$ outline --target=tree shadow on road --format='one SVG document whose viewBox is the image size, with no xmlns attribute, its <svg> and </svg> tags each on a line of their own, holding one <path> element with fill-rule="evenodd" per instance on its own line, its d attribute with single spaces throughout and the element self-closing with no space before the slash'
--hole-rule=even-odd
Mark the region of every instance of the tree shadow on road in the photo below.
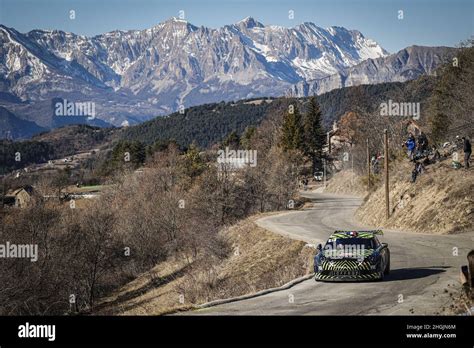
<svg viewBox="0 0 474 348">
<path fill-rule="evenodd" d="M 424 268 L 422 267 L 416 268 L 409 268 L 391 269 L 390 274 L 385 277 L 384 281 L 391 281 L 404 280 L 417 279 L 426 277 L 444 272 L 446 272 L 445 268 L 450 268 L 450 266 L 441 266 L 437 267 Z"/>
</svg>

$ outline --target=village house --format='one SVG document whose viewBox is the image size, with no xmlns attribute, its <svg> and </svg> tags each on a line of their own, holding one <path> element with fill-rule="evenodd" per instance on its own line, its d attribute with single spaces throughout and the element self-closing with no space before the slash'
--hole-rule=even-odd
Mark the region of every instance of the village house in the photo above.
<svg viewBox="0 0 474 348">
<path fill-rule="evenodd" d="M 21 187 L 14 190 L 8 191 L 5 197 L 4 201 L 6 205 L 10 205 L 19 208 L 24 208 L 29 206 L 33 202 L 34 196 L 34 191 L 33 186 L 27 185 L 22 187 Z"/>
<path fill-rule="evenodd" d="M 349 144 L 349 140 L 347 138 L 343 133 L 336 122 L 334 122 L 332 128 L 328 133 L 327 131 L 327 139 L 326 144 L 323 149 L 323 152 L 326 152 L 330 154 L 335 151 L 337 151 Z"/>
</svg>

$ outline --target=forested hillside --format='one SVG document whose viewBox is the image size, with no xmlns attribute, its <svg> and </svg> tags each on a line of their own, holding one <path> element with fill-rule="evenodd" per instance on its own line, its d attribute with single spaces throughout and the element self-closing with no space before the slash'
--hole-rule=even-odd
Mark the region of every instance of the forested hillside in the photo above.
<svg viewBox="0 0 474 348">
<path fill-rule="evenodd" d="M 391 99 L 406 102 L 420 102 L 423 107 L 432 93 L 437 79 L 433 76 L 423 76 L 415 80 L 401 83 L 398 82 L 369 85 L 363 85 L 338 89 L 332 91 L 318 96 L 318 101 L 321 106 L 323 119 L 323 123 L 327 128 L 335 121 L 339 121 L 342 115 L 351 111 L 357 111 L 365 113 L 372 113 L 377 112 L 381 103 Z"/>
<path fill-rule="evenodd" d="M 177 112 L 164 117 L 160 117 L 126 129 L 121 136 L 124 139 L 129 140 L 140 141 L 145 144 L 151 144 L 162 141 L 174 140 L 181 146 L 186 146 L 194 142 L 201 147 L 207 147 L 222 140 L 233 131 L 240 135 L 246 127 L 258 125 L 265 117 L 281 104 L 283 98 L 270 98 L 272 99 L 243 100 L 236 102 L 223 102 L 215 104 L 207 104 L 189 108 L 182 113 Z M 318 96 L 318 101 L 321 107 L 323 125 L 328 128 L 343 115 L 347 112 L 357 110 L 369 113 L 376 111 L 382 101 L 390 99 L 397 99 L 423 102 L 431 95 L 435 81 L 434 77 L 427 76 L 416 80 L 403 83 L 386 83 L 374 85 L 364 85 L 339 89 Z M 299 98 L 300 103 L 305 103 L 309 98 Z"/>
<path fill-rule="evenodd" d="M 45 162 L 55 157 L 55 152 L 54 148 L 50 143 L 39 141 L 30 141 L 14 142 L 6 140 L 0 140 L 0 160 L 2 164 L 0 168 L 0 174 L 7 173 L 13 170 L 21 168 L 34 163 L 40 163 Z"/>
<path fill-rule="evenodd" d="M 272 100 L 264 101 L 254 101 L 243 100 L 236 102 L 223 102 L 215 104 L 207 104 L 186 109 L 184 113 L 176 112 L 168 116 L 162 117 L 158 117 L 152 120 L 136 126 L 131 127 L 124 131 L 123 138 L 129 140 L 138 140 L 146 144 L 151 144 L 161 140 L 175 140 L 179 145 L 184 146 L 188 145 L 194 142 L 201 147 L 206 147 L 212 144 L 220 141 L 231 132 L 234 131 L 240 134 L 244 131 L 247 126 L 259 124 L 272 104 Z"/>
<path fill-rule="evenodd" d="M 438 76 L 436 86 L 430 99 L 429 112 L 429 122 L 432 135 L 435 140 L 440 141 L 444 141 L 457 135 L 462 134 L 470 137 L 474 136 L 474 123 L 473 125 L 474 107 L 473 91 L 474 85 L 474 48 L 471 41 L 471 47 L 467 46 L 460 50 L 456 58 L 451 64 L 447 64 L 441 67 L 438 71 Z"/>
<path fill-rule="evenodd" d="M 50 143 L 54 151 L 46 156 L 40 156 L 32 161 L 37 163 L 49 158 L 65 156 L 101 144 L 115 145 L 114 139 L 136 142 L 146 145 L 160 145 L 173 141 L 183 149 L 194 143 L 200 148 L 207 148 L 212 145 L 223 141 L 232 133 L 241 136 L 246 128 L 259 125 L 261 121 L 279 109 L 288 99 L 283 98 L 253 99 L 242 100 L 235 102 L 223 102 L 196 106 L 162 117 L 158 117 L 138 125 L 120 129 L 108 128 L 103 129 L 86 126 L 68 126 L 36 136 L 32 140 Z M 371 85 L 362 85 L 334 90 L 317 97 L 321 110 L 323 128 L 328 131 L 334 121 L 339 121 L 343 115 L 351 111 L 359 114 L 376 115 L 381 103 L 390 100 L 408 102 L 420 102 L 422 113 L 419 123 L 437 129 L 444 129 L 449 125 L 451 133 L 466 126 L 468 114 L 463 111 L 470 102 L 469 97 L 458 85 L 456 76 L 462 76 L 458 84 L 468 84 L 472 77 L 469 72 L 472 67 L 472 48 L 460 50 L 459 57 L 462 63 L 457 67 L 446 66 L 440 69 L 437 76 L 424 76 L 412 81 L 401 83 L 387 83 Z M 309 98 L 298 98 L 303 112 Z M 461 98 L 463 103 L 454 103 Z"/>
</svg>

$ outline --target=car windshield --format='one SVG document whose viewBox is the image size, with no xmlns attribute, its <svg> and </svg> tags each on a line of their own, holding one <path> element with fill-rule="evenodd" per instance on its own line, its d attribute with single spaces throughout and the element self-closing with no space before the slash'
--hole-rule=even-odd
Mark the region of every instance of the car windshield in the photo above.
<svg viewBox="0 0 474 348">
<path fill-rule="evenodd" d="M 326 244 L 325 248 L 331 248 L 341 246 L 355 246 L 362 247 L 362 245 L 364 249 L 375 249 L 374 242 L 375 241 L 371 238 L 341 238 L 337 239 L 329 239 Z"/>
</svg>

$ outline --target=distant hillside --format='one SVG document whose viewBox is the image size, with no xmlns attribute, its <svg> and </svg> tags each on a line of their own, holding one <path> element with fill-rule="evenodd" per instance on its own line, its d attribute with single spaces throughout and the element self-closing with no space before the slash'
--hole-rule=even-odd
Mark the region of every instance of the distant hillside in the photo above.
<svg viewBox="0 0 474 348">
<path fill-rule="evenodd" d="M 271 98 L 263 99 L 255 98 L 233 102 L 225 102 L 206 104 L 185 109 L 183 113 L 176 112 L 166 116 L 160 116 L 140 124 L 124 128 L 99 128 L 86 125 L 66 126 L 42 134 L 33 138 L 33 140 L 52 143 L 57 150 L 57 155 L 66 155 L 103 144 L 107 144 L 110 140 L 119 139 L 134 141 L 139 141 L 148 146 L 156 142 L 174 140 L 184 148 L 194 142 L 201 148 L 205 148 L 223 140 L 230 133 L 234 131 L 238 134 L 242 134 L 246 127 L 258 125 L 266 116 L 284 105 L 288 102 L 287 98 Z M 385 83 L 370 85 L 363 85 L 336 89 L 317 97 L 320 104 L 323 116 L 323 123 L 326 128 L 330 128 L 333 122 L 339 120 L 346 112 L 358 110 L 369 113 L 376 111 L 382 101 L 392 100 L 421 102 L 423 111 L 428 100 L 432 95 L 437 81 L 435 76 L 422 76 L 417 79 L 406 82 Z M 307 97 L 298 99 L 303 110 Z M 18 119 L 14 115 L 9 117 L 19 122 L 29 122 Z M 36 133 L 45 130 L 36 125 Z"/>
<path fill-rule="evenodd" d="M 14 142 L 6 140 L 0 140 L 0 153 L 2 153 L 2 159 L 0 169 L 1 174 L 22 168 L 31 164 L 48 162 L 46 161 L 55 158 L 55 149 L 50 143 L 39 141 L 20 141 Z M 17 161 L 15 155 L 17 153 L 21 154 L 21 161 Z M 5 155 L 3 158 L 3 152 Z"/>
<path fill-rule="evenodd" d="M 52 131 L 39 134 L 33 137 L 32 141 L 50 144 L 54 149 L 54 157 L 59 158 L 74 154 L 78 152 L 85 151 L 100 147 L 111 142 L 118 130 L 114 128 L 102 128 L 85 125 L 70 125 L 52 130 Z"/>
<path fill-rule="evenodd" d="M 5 108 L 0 106 L 0 138 L 10 138 L 14 139 L 31 137 L 33 135 L 45 131 L 46 129 L 37 125 L 35 122 L 24 120 L 19 118 L 15 115 Z"/>
<path fill-rule="evenodd" d="M 323 117 L 323 122 L 326 127 L 330 127 L 333 122 L 339 120 L 342 115 L 349 111 L 354 111 L 358 110 L 369 113 L 375 112 L 379 107 L 381 102 L 386 102 L 389 98 L 394 101 L 413 102 L 420 102 L 423 110 L 436 85 L 436 78 L 433 76 L 422 76 L 417 79 L 405 82 L 384 83 L 369 85 L 363 85 L 336 89 L 317 97 L 321 106 Z"/>
<path fill-rule="evenodd" d="M 57 156 L 65 156 L 79 151 L 86 150 L 106 144 L 115 139 L 120 139 L 132 141 L 139 141 L 146 145 L 173 140 L 185 148 L 194 142 L 201 148 L 205 148 L 221 141 L 234 130 L 237 134 L 242 134 L 246 127 L 258 125 L 266 116 L 289 102 L 286 98 L 277 98 L 259 99 L 254 98 L 235 102 L 225 102 L 206 104 L 189 108 L 182 113 L 177 112 L 166 116 L 160 116 L 140 124 L 124 128 L 100 128 L 87 125 L 68 125 L 36 136 L 31 140 L 45 142 L 53 145 Z M 406 82 L 388 83 L 356 86 L 336 89 L 317 97 L 320 104 L 323 116 L 323 123 L 326 128 L 330 128 L 333 122 L 339 120 L 342 115 L 349 111 L 360 110 L 370 113 L 374 112 L 379 107 L 380 103 L 387 100 L 420 101 L 423 107 L 427 100 L 432 94 L 436 81 L 435 76 L 423 76 L 418 79 Z M 307 98 L 298 98 L 303 110 Z M 45 130 L 33 124 L 32 129 L 36 129 L 35 134 Z M 17 118 L 9 116 L 18 122 L 28 122 Z"/>
<path fill-rule="evenodd" d="M 111 144 L 118 129 L 112 128 L 106 129 L 85 125 L 76 125 L 59 128 L 49 132 L 40 133 L 29 140 L 14 141 L 8 140 L 0 140 L 0 154 L 6 153 L 5 159 L 1 161 L 0 173 L 3 169 L 7 172 L 24 167 L 31 164 L 44 163 L 51 159 L 57 159 Z M 15 161 L 15 152 L 21 153 L 21 161 Z"/>
<path fill-rule="evenodd" d="M 121 137 L 127 140 L 137 140 L 147 144 L 151 144 L 157 141 L 174 140 L 181 146 L 186 146 L 194 142 L 201 147 L 206 147 L 220 141 L 226 137 L 230 132 L 235 131 L 239 134 L 243 132 L 246 127 L 259 124 L 268 112 L 279 103 L 279 99 L 260 99 L 258 100 L 243 100 L 236 102 L 225 102 L 201 105 L 187 109 L 182 114 L 178 112 L 164 117 L 158 117 L 150 121 L 125 129 Z"/>
<path fill-rule="evenodd" d="M 231 132 L 235 131 L 240 135 L 246 127 L 258 125 L 265 116 L 283 104 L 286 98 L 273 98 L 271 99 L 261 99 L 241 100 L 237 102 L 225 102 L 201 105 L 186 109 L 184 114 L 176 113 L 163 117 L 158 117 L 152 120 L 125 129 L 119 137 L 127 140 L 140 141 L 146 144 L 151 144 L 157 141 L 165 141 L 173 139 L 181 146 L 186 146 L 194 142 L 201 147 L 206 147 L 222 140 Z M 423 76 L 416 80 L 407 82 L 387 83 L 349 87 L 334 90 L 317 97 L 322 110 L 324 127 L 328 128 L 344 114 L 357 109 L 372 113 L 379 107 L 380 103 L 389 99 L 397 100 L 418 101 L 424 104 L 426 99 L 430 96 L 434 87 L 435 77 Z M 307 98 L 298 99 L 303 105 Z"/>
</svg>

